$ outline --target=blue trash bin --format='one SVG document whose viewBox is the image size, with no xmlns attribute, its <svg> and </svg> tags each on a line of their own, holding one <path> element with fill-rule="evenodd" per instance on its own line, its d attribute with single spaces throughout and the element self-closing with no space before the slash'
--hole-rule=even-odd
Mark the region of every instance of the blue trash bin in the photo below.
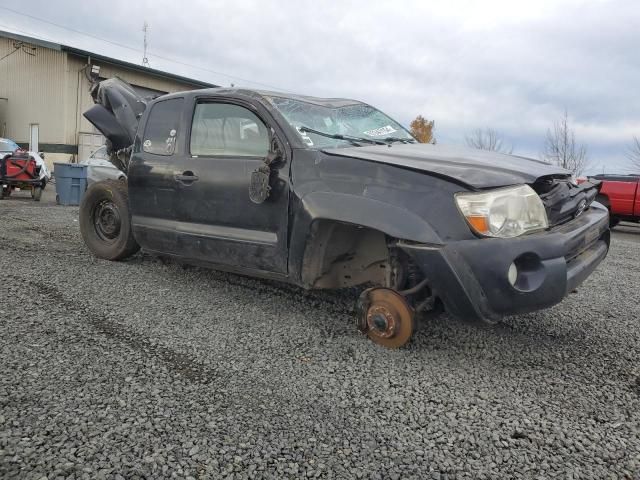
<svg viewBox="0 0 640 480">
<path fill-rule="evenodd" d="M 87 165 L 64 163 L 54 163 L 54 173 L 56 189 L 56 200 L 59 205 L 79 205 L 87 186 Z"/>
</svg>

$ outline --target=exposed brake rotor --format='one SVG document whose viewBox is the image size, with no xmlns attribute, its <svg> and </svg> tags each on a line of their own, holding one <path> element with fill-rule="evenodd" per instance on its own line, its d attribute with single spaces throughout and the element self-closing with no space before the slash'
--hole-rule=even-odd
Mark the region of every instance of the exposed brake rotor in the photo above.
<svg viewBox="0 0 640 480">
<path fill-rule="evenodd" d="M 372 341 L 387 348 L 399 348 L 408 342 L 414 331 L 414 312 L 402 295 L 389 288 L 378 287 L 365 290 L 362 294 L 359 301 L 359 312 L 358 325 L 360 330 L 367 334 Z"/>
</svg>

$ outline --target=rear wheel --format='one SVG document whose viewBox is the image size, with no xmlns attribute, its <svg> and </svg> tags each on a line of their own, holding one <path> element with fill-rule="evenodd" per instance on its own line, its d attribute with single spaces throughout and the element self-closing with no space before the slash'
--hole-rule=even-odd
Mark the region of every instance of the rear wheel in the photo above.
<svg viewBox="0 0 640 480">
<path fill-rule="evenodd" d="M 131 225 L 131 216 L 128 203 L 128 195 L 127 184 L 116 180 L 107 180 L 101 182 L 93 183 L 86 191 L 81 201 L 79 215 L 80 230 L 86 245 L 93 254 L 100 258 L 111 260 L 120 260 L 130 256 L 139 250 L 139 246 L 133 237 Z"/>
<path fill-rule="evenodd" d="M 32 191 L 32 197 L 35 201 L 39 201 L 41 200 L 42 192 L 42 187 L 38 186 L 36 187 L 34 187 Z"/>
</svg>

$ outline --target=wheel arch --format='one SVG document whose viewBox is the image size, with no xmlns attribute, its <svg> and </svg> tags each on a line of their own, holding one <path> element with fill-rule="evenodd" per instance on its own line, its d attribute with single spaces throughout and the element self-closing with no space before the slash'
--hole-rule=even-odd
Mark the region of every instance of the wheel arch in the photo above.
<svg viewBox="0 0 640 480">
<path fill-rule="evenodd" d="M 428 222 L 414 213 L 402 207 L 375 199 L 358 195 L 330 192 L 313 192 L 303 197 L 302 202 L 305 211 L 307 211 L 312 219 L 321 219 L 330 220 L 358 225 L 380 231 L 392 237 L 404 239 L 422 243 L 441 243 L 439 236 Z"/>
<path fill-rule="evenodd" d="M 383 285 L 393 283 L 393 264 L 390 260 L 390 247 L 398 238 L 422 243 L 441 243 L 440 239 L 429 223 L 408 210 L 381 201 L 359 196 L 332 192 L 314 192 L 301 199 L 295 221 L 290 258 L 295 262 L 289 266 L 305 288 L 338 288 L 370 283 Z"/>
</svg>

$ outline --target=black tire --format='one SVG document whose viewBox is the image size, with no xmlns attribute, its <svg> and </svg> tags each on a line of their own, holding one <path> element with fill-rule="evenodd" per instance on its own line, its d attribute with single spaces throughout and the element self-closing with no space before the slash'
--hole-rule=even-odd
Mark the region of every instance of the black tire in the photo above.
<svg viewBox="0 0 640 480">
<path fill-rule="evenodd" d="M 106 180 L 91 184 L 84 194 L 80 204 L 79 217 L 80 230 L 85 243 L 89 249 L 96 257 L 109 260 L 122 260 L 136 253 L 140 248 L 132 235 L 131 216 L 128 203 L 128 192 L 126 183 L 115 180 Z"/>
<path fill-rule="evenodd" d="M 39 186 L 35 187 L 34 187 L 32 191 L 32 197 L 35 201 L 39 202 L 41 200 L 42 192 L 42 188 Z"/>
<path fill-rule="evenodd" d="M 620 223 L 620 219 L 615 217 L 611 217 L 610 215 L 609 221 L 609 225 L 610 229 L 612 229 L 618 225 Z"/>
</svg>

